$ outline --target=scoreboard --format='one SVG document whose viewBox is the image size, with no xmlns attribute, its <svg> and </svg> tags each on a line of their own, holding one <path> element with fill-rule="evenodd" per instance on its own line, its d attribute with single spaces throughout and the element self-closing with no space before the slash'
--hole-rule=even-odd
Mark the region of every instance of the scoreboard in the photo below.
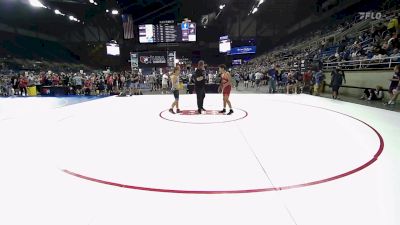
<svg viewBox="0 0 400 225">
<path fill-rule="evenodd" d="M 139 43 L 165 43 L 188 42 L 196 42 L 196 23 L 189 23 L 170 24 L 172 23 L 156 24 L 158 25 L 149 24 L 139 25 Z"/>
</svg>

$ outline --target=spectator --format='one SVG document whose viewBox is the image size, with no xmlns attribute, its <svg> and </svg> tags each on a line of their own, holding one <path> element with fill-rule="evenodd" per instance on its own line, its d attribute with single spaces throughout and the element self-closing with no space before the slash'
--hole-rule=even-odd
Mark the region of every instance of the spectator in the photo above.
<svg viewBox="0 0 400 225">
<path fill-rule="evenodd" d="M 400 65 L 396 65 L 394 69 L 394 74 L 392 78 L 391 80 L 390 78 L 391 83 L 390 81 L 389 91 L 390 99 L 388 103 L 386 104 L 393 105 L 394 105 L 400 90 L 399 88 L 400 74 Z"/>
<path fill-rule="evenodd" d="M 314 92 L 313 90 L 314 95 L 319 96 L 322 90 L 323 82 L 325 78 L 325 77 L 321 69 L 318 72 L 314 73 L 313 77 L 314 81 Z"/>
<path fill-rule="evenodd" d="M 28 76 L 28 87 L 32 87 L 35 86 L 35 78 L 32 73 L 29 73 Z"/>
<path fill-rule="evenodd" d="M 249 75 L 247 72 L 244 76 L 244 87 L 247 88 L 248 88 L 249 84 L 249 79 L 250 81 Z"/>
<path fill-rule="evenodd" d="M 27 96 L 27 90 L 28 80 L 26 76 L 24 75 L 23 74 L 19 82 L 19 87 L 21 96 Z"/>
<path fill-rule="evenodd" d="M 15 75 L 13 75 L 11 79 L 11 87 L 12 85 L 11 95 L 15 95 L 13 94 L 19 95 L 19 76 Z"/>
<path fill-rule="evenodd" d="M 235 87 L 237 90 L 240 82 L 240 78 L 241 80 L 239 73 L 235 73 L 234 77 L 235 81 Z"/>
<path fill-rule="evenodd" d="M 98 90 L 100 95 L 106 94 L 105 93 L 106 87 L 105 80 L 103 76 L 102 75 L 99 79 L 98 81 L 97 79 L 97 88 Z"/>
<path fill-rule="evenodd" d="M 86 78 L 88 79 L 85 79 L 84 84 L 84 90 L 83 90 L 85 95 L 90 95 L 92 90 L 92 82 L 90 78 Z"/>
<path fill-rule="evenodd" d="M 79 95 L 81 94 L 81 90 L 82 88 L 83 82 L 82 78 L 80 74 L 75 74 L 73 78 L 73 82 L 72 80 L 74 86 L 74 90 L 75 94 Z"/>
<path fill-rule="evenodd" d="M 394 34 L 398 35 L 399 33 L 399 28 L 400 30 L 399 23 L 400 15 L 397 15 L 397 17 L 390 20 L 387 26 L 387 30 L 392 34 Z"/>
<path fill-rule="evenodd" d="M 256 72 L 255 75 L 255 79 L 256 87 L 257 91 L 260 87 L 261 77 L 262 79 L 263 74 L 260 72 Z"/>
<path fill-rule="evenodd" d="M 313 71 L 310 70 L 306 71 L 303 75 L 303 84 L 302 93 L 309 93 L 311 94 L 312 77 L 312 72 Z"/>
<path fill-rule="evenodd" d="M 339 90 L 343 83 L 343 82 L 346 83 L 345 75 L 343 71 L 342 71 L 340 67 L 334 69 L 331 74 L 331 80 L 332 94 L 332 98 L 334 99 L 338 99 Z"/>
<path fill-rule="evenodd" d="M 278 73 L 277 68 L 276 66 L 272 66 L 272 68 L 268 70 L 267 75 L 267 76 L 269 79 L 269 93 L 276 93 L 276 89 L 277 75 Z"/>
<path fill-rule="evenodd" d="M 112 93 L 114 81 L 114 77 L 110 74 L 109 74 L 106 79 L 107 79 L 106 84 L 107 82 L 107 91 L 110 95 Z"/>
<path fill-rule="evenodd" d="M 390 57 L 394 57 L 390 60 L 392 60 L 392 62 L 399 63 L 400 61 L 400 56 L 399 49 L 397 48 L 395 48 L 390 56 Z"/>
<path fill-rule="evenodd" d="M 297 90 L 296 81 L 294 75 L 294 73 L 290 72 L 288 75 L 287 80 L 287 84 L 286 89 L 287 87 L 286 93 L 289 94 L 291 93 L 289 92 L 296 93 L 297 95 Z"/>
<path fill-rule="evenodd" d="M 168 93 L 167 89 L 168 91 L 168 84 L 169 78 L 167 74 L 168 73 L 164 73 L 162 77 L 162 94 L 166 94 Z"/>
<path fill-rule="evenodd" d="M 255 86 L 255 79 L 256 81 L 255 74 L 253 73 L 250 74 L 251 83 L 251 87 L 254 88 Z"/>
<path fill-rule="evenodd" d="M 56 86 L 60 85 L 60 79 L 58 75 L 57 74 L 53 74 L 52 79 L 52 85 L 54 86 Z"/>
<path fill-rule="evenodd" d="M 362 97 L 360 98 L 362 99 L 370 101 L 379 101 L 383 99 L 384 95 L 383 90 L 381 86 L 376 86 L 376 89 L 365 89 Z"/>
</svg>

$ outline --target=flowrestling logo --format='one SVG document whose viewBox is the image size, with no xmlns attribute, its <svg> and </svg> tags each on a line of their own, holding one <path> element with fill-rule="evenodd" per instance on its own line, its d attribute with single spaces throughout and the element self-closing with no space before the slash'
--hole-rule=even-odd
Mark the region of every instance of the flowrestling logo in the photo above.
<svg viewBox="0 0 400 225">
<path fill-rule="evenodd" d="M 382 13 L 378 12 L 359 12 L 360 20 L 365 20 L 369 19 L 378 20 L 382 19 Z"/>
</svg>

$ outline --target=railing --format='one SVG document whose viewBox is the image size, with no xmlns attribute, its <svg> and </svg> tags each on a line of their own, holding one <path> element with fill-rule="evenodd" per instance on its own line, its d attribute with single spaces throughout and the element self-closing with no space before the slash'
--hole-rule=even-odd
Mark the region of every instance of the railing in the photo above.
<svg viewBox="0 0 400 225">
<path fill-rule="evenodd" d="M 332 62 L 327 62 L 323 64 L 324 66 L 324 70 L 331 70 L 339 66 L 346 70 L 364 70 L 385 69 L 389 69 L 397 65 L 400 65 L 400 56 L 396 56 L 394 57 L 377 58 L 369 59 L 365 59 L 348 61 Z"/>
</svg>

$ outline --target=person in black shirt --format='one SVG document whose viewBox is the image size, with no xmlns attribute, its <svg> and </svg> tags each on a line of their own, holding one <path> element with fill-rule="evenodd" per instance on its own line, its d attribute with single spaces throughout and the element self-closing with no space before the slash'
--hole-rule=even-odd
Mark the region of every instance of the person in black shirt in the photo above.
<svg viewBox="0 0 400 225">
<path fill-rule="evenodd" d="M 201 110 L 206 111 L 203 106 L 205 95 L 205 81 L 206 81 L 205 77 L 204 60 L 203 62 L 202 60 L 198 62 L 198 67 L 193 76 L 192 75 L 192 80 L 195 85 L 195 91 L 197 95 L 197 99 L 198 113 L 201 114 Z"/>
<path fill-rule="evenodd" d="M 343 82 L 346 83 L 345 75 L 343 69 L 342 71 L 341 67 L 337 67 L 337 68 L 333 70 L 331 74 L 331 78 L 332 96 L 333 99 L 338 99 L 339 90 L 343 83 Z"/>
<path fill-rule="evenodd" d="M 400 96 L 400 65 L 396 65 L 394 69 L 394 74 L 391 80 L 390 78 L 390 82 L 391 81 L 389 89 L 390 99 L 388 103 L 386 104 L 393 105 L 394 105 L 398 96 L 399 94 Z"/>
</svg>

